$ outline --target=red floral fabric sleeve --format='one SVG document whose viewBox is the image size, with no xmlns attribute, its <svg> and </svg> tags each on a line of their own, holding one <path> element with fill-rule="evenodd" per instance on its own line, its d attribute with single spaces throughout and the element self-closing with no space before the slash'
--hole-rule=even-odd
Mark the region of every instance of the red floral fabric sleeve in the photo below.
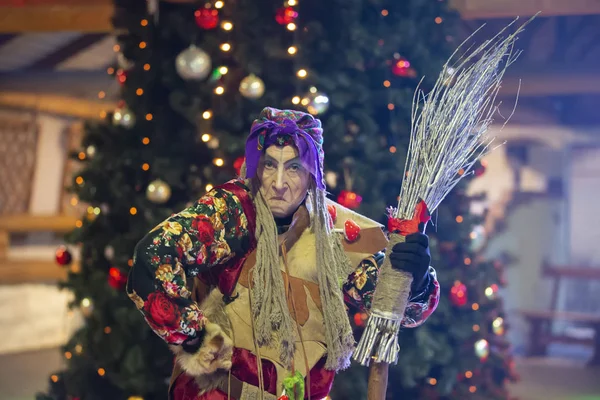
<svg viewBox="0 0 600 400">
<path fill-rule="evenodd" d="M 356 271 L 350 274 L 343 286 L 345 302 L 350 309 L 357 309 L 365 312 L 371 309 L 374 292 L 379 276 L 380 267 L 384 257 L 383 253 L 379 253 L 362 261 Z M 402 326 L 406 328 L 413 328 L 419 326 L 424 323 L 427 319 L 436 309 L 439 301 L 440 292 L 435 270 L 430 266 L 430 271 L 429 278 L 423 290 L 419 293 L 411 294 L 402 322 Z"/>
<path fill-rule="evenodd" d="M 220 186 L 204 196 L 191 206 L 179 213 L 172 216 L 157 226 L 138 243 L 135 250 L 133 267 L 130 272 L 127 287 L 128 295 L 142 313 L 151 328 L 169 344 L 180 344 L 189 339 L 193 339 L 202 329 L 206 322 L 203 312 L 193 300 L 187 283 L 189 279 L 213 267 L 246 254 L 250 245 L 251 233 L 248 228 L 248 222 L 238 194 L 248 188 L 236 181 Z"/>
</svg>

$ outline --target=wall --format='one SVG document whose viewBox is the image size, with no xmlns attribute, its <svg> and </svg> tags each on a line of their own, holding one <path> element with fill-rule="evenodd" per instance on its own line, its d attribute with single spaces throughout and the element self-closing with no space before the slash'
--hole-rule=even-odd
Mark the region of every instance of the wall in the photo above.
<svg viewBox="0 0 600 400">
<path fill-rule="evenodd" d="M 80 322 L 79 314 L 66 311 L 70 293 L 59 291 L 54 284 L 0 285 L 0 353 L 21 351 L 46 347 L 54 347 L 63 344 Z M 36 116 L 39 126 L 36 166 L 32 186 L 29 209 L 30 214 L 57 214 L 59 210 L 66 150 L 65 134 L 72 121 L 54 116 L 41 114 Z M 13 244 L 8 253 L 8 259 L 53 259 L 55 250 L 62 240 L 49 233 L 38 233 L 29 235 Z M 4 114 L 17 115 L 16 111 L 0 110 Z"/>
<path fill-rule="evenodd" d="M 583 139 L 577 132 L 561 128 L 542 126 L 513 126 L 491 132 L 509 144 L 499 148 L 485 158 L 487 165 L 486 174 L 474 180 L 469 189 L 470 194 L 483 192 L 488 195 L 490 211 L 497 214 L 494 234 L 490 238 L 487 252 L 490 258 L 506 253 L 515 257 L 515 261 L 506 267 L 508 287 L 503 290 L 504 305 L 511 323 L 509 338 L 517 351 L 523 350 L 528 328 L 519 316 L 519 309 L 544 309 L 550 306 L 551 282 L 540 279 L 540 268 L 545 261 L 556 264 L 567 263 L 569 254 L 570 211 L 568 205 L 568 185 L 563 185 L 563 192 L 556 188 L 550 188 L 550 181 L 568 182 L 569 160 L 567 148 L 573 143 Z M 509 145 L 526 142 L 527 159 L 523 164 L 508 156 Z"/>
</svg>

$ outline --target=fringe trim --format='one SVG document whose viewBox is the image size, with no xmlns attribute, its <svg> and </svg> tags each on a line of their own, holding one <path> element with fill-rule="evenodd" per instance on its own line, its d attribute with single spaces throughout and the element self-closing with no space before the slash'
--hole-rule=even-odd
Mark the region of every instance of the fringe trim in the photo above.
<svg viewBox="0 0 600 400">
<path fill-rule="evenodd" d="M 399 351 L 398 336 L 402 322 L 402 318 L 392 313 L 373 310 L 370 316 L 365 330 L 357 346 L 352 358 L 363 366 L 369 366 L 372 359 L 376 363 L 382 362 L 393 365 L 397 364 Z"/>
</svg>

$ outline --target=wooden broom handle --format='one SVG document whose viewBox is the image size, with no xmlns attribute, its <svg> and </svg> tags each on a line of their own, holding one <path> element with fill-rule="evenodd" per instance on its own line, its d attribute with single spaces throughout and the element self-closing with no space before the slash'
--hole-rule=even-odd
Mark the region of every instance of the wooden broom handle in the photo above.
<svg viewBox="0 0 600 400">
<path fill-rule="evenodd" d="M 370 367 L 370 370 L 368 382 L 368 389 L 367 400 L 385 400 L 386 396 L 388 380 L 388 374 L 389 364 L 381 362 L 382 363 L 373 362 Z"/>
</svg>

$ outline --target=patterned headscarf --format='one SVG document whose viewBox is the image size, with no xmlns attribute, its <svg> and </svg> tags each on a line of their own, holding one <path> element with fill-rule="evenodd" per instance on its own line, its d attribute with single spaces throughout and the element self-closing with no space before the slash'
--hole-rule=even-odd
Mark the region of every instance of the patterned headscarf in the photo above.
<svg viewBox="0 0 600 400">
<path fill-rule="evenodd" d="M 299 156 L 314 178 L 318 189 L 325 190 L 325 184 L 323 176 L 323 132 L 320 120 L 307 113 L 293 110 L 282 110 L 269 107 L 263 109 L 258 118 L 253 122 L 250 134 L 246 142 L 246 177 L 251 178 L 255 176 L 261 155 L 266 148 L 272 145 L 282 146 L 289 145 L 295 146 L 299 152 Z"/>
</svg>

